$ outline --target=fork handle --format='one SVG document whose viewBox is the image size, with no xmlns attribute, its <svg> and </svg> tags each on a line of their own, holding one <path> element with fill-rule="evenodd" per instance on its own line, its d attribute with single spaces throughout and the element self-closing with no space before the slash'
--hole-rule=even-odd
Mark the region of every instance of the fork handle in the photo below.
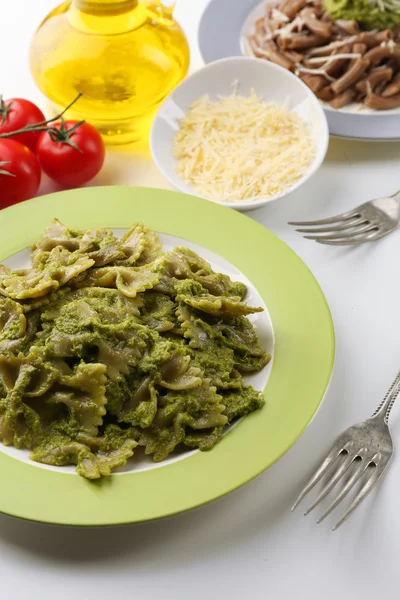
<svg viewBox="0 0 400 600">
<path fill-rule="evenodd" d="M 381 417 L 386 424 L 388 423 L 389 416 L 392 408 L 399 394 L 400 390 L 400 370 L 396 376 L 383 400 L 377 408 L 371 417 Z"/>
</svg>

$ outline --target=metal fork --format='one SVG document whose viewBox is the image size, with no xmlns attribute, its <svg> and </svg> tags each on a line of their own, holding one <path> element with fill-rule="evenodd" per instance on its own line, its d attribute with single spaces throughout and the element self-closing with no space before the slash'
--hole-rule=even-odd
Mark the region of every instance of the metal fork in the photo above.
<svg viewBox="0 0 400 600">
<path fill-rule="evenodd" d="M 317 521 L 318 524 L 331 513 L 360 480 L 362 485 L 349 507 L 333 529 L 337 529 L 350 515 L 368 495 L 383 475 L 393 454 L 393 444 L 388 425 L 389 414 L 400 391 L 400 371 L 399 371 L 384 399 L 370 418 L 345 430 L 338 438 L 328 454 L 314 475 L 302 491 L 292 508 L 292 512 L 305 496 L 330 469 L 331 474 L 329 479 L 315 500 L 304 514 L 310 513 L 328 494 L 350 469 L 350 476 L 334 500 Z"/>
<path fill-rule="evenodd" d="M 363 204 L 350 211 L 328 218 L 314 221 L 294 222 L 288 224 L 300 228 L 295 231 L 308 234 L 303 237 L 317 242 L 321 244 L 334 245 L 356 245 L 377 240 L 385 236 L 396 228 L 400 220 L 400 191 L 390 196 L 376 199 Z"/>
</svg>

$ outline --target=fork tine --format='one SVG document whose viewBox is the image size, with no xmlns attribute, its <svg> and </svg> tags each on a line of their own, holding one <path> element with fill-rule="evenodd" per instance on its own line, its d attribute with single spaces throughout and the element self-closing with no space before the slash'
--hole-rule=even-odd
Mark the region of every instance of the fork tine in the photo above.
<svg viewBox="0 0 400 600">
<path fill-rule="evenodd" d="M 360 217 L 360 212 L 356 209 L 328 218 L 318 220 L 297 222 L 288 222 L 289 225 L 297 226 L 301 226 L 326 225 L 343 221 L 353 218 Z"/>
<path fill-rule="evenodd" d="M 348 509 L 341 518 L 332 529 L 334 530 L 338 529 L 351 514 L 359 505 L 369 494 L 377 483 L 384 473 L 388 464 L 390 459 L 388 459 L 384 462 L 380 462 L 377 466 L 374 467 L 374 471 L 356 496 Z"/>
<path fill-rule="evenodd" d="M 372 241 L 386 235 L 390 231 L 384 232 L 378 231 L 373 235 L 368 235 L 360 236 L 355 239 L 344 239 L 342 238 L 334 240 L 315 239 L 314 241 L 320 244 L 335 246 L 352 245 L 356 245 Z"/>
<path fill-rule="evenodd" d="M 331 235 L 317 236 L 319 235 L 303 236 L 306 239 L 317 241 L 324 240 L 322 241 L 333 240 L 344 240 L 357 239 L 358 235 L 375 231 L 379 231 L 377 224 L 368 223 L 362 227 L 358 227 L 351 231 L 347 232 L 333 233 Z"/>
<path fill-rule="evenodd" d="M 336 442 L 329 452 L 320 466 L 300 493 L 297 499 L 291 509 L 293 511 L 298 505 L 305 496 L 320 480 L 326 472 L 331 465 L 336 461 L 343 449 L 343 447 Z"/>
<path fill-rule="evenodd" d="M 329 233 L 337 231 L 345 231 L 350 229 L 359 225 L 363 225 L 366 221 L 366 219 L 360 217 L 347 221 L 343 224 L 335 226 L 321 227 L 315 227 L 317 226 L 312 227 L 296 229 L 297 232 L 302 233 Z"/>
<path fill-rule="evenodd" d="M 322 522 L 336 507 L 346 496 L 354 486 L 361 478 L 365 472 L 368 467 L 369 463 L 363 465 L 361 463 L 360 467 L 355 471 L 346 484 L 324 513 L 321 515 L 317 521 L 318 524 Z"/>
<path fill-rule="evenodd" d="M 336 472 L 332 476 L 315 500 L 305 512 L 304 514 L 306 515 L 310 513 L 328 494 L 342 477 L 355 459 L 355 455 L 350 455 L 348 454 Z"/>
</svg>

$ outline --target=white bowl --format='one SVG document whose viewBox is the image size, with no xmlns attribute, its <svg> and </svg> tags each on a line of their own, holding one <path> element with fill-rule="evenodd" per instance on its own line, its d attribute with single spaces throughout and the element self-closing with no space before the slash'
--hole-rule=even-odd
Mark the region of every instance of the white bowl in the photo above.
<svg viewBox="0 0 400 600">
<path fill-rule="evenodd" d="M 199 70 L 180 83 L 162 104 L 153 122 L 150 139 L 151 152 L 155 163 L 166 179 L 176 188 L 185 193 L 199 196 L 194 189 L 183 181 L 176 173 L 176 160 L 173 155 L 173 142 L 176 132 L 179 128 L 179 119 L 183 117 L 191 104 L 205 94 L 209 95 L 211 99 L 217 99 L 218 95 L 227 96 L 233 93 L 233 84 L 238 81 L 238 94 L 249 95 L 252 89 L 264 99 L 282 105 L 289 101 L 289 108 L 295 112 L 307 123 L 309 132 L 316 146 L 316 155 L 306 172 L 295 184 L 282 193 L 268 198 L 257 198 L 251 201 L 235 202 L 215 202 L 245 212 L 286 196 L 302 185 L 317 171 L 324 159 L 327 150 L 329 137 L 327 121 L 320 103 L 308 87 L 290 72 L 272 63 L 247 57 L 235 57 L 216 61 Z"/>
</svg>

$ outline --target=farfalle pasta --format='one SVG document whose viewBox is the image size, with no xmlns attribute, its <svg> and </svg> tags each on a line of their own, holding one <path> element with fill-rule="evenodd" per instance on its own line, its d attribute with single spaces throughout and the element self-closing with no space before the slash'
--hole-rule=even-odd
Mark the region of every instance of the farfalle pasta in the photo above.
<svg viewBox="0 0 400 600">
<path fill-rule="evenodd" d="M 55 220 L 32 249 L 31 268 L 13 272 L 0 264 L 0 440 L 3 444 L 29 449 L 31 460 L 56 466 L 75 465 L 78 473 L 89 480 L 107 476 L 133 456 L 135 448 L 142 446 L 154 461 L 162 461 L 177 449 L 194 448 L 209 450 L 221 439 L 227 424 L 263 406 L 262 395 L 244 383 L 243 374 L 260 371 L 271 359 L 260 345 L 248 315 L 263 310 L 245 303 L 246 286 L 212 270 L 211 266 L 193 251 L 183 247 L 164 253 L 156 234 L 141 223 L 136 223 L 120 240 L 108 229 L 73 230 Z"/>
</svg>

